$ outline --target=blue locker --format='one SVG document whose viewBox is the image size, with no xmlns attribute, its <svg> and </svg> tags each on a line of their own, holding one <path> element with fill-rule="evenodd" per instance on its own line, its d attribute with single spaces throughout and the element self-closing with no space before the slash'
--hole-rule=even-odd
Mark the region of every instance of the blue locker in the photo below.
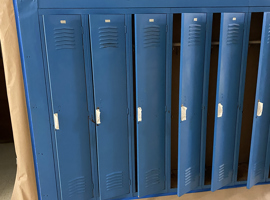
<svg viewBox="0 0 270 200">
<path fill-rule="evenodd" d="M 166 90 L 166 14 L 135 14 L 135 33 L 136 79 L 136 95 L 137 117 L 137 151 L 138 185 L 138 196 L 141 197 L 150 194 L 160 193 L 161 191 L 165 189 L 165 122 Z"/>
<path fill-rule="evenodd" d="M 239 91 L 240 79 L 242 52 L 244 30 L 245 14 L 243 13 L 222 13 L 221 18 L 220 44 L 219 51 L 218 77 L 217 82 L 216 103 L 214 137 L 214 144 L 212 178 L 211 190 L 214 191 L 222 187 L 231 183 L 232 181 L 234 158 L 234 152 L 236 133 L 236 123 L 237 119 Z"/>
<path fill-rule="evenodd" d="M 101 199 L 111 199 L 129 193 L 130 178 L 129 175 L 129 148 L 128 109 L 127 94 L 128 96 L 127 80 L 126 51 L 125 15 L 90 15 L 90 30 L 92 57 L 94 89 L 96 116 L 96 127 L 98 155 L 99 185 Z"/>
<path fill-rule="evenodd" d="M 91 198 L 93 187 L 91 177 L 90 148 L 89 143 L 88 113 L 87 96 L 83 50 L 81 20 L 80 15 L 49 15 L 44 17 L 44 26 L 46 45 L 47 58 L 49 75 L 54 123 L 54 137 L 56 138 L 59 174 L 61 193 L 61 198 L 65 200 L 83 199 L 87 200 Z"/>
<path fill-rule="evenodd" d="M 269 134 L 270 116 L 270 105 L 269 107 L 270 100 L 270 96 L 267 85 L 268 87 L 270 84 L 270 68 L 269 70 L 270 60 L 269 58 L 270 54 L 270 17 L 270 12 L 264 13 L 262 34 L 261 41 L 260 54 L 258 74 L 256 93 L 254 113 L 253 121 L 252 138 L 249 163 L 248 178 L 247 187 L 250 188 L 256 184 L 256 183 L 264 181 L 265 177 L 265 165 L 267 170 L 269 170 L 269 165 L 267 168 L 266 162 L 267 150 L 267 146 Z"/>
<path fill-rule="evenodd" d="M 178 187 L 177 194 L 180 196 L 188 192 L 197 188 L 200 184 L 200 168 L 201 146 L 201 132 L 203 95 L 204 73 L 205 48 L 206 32 L 206 25 L 207 19 L 205 13 L 187 13 L 182 14 L 181 33 L 181 47 L 180 70 L 179 107 L 179 134 L 178 157 Z"/>
</svg>

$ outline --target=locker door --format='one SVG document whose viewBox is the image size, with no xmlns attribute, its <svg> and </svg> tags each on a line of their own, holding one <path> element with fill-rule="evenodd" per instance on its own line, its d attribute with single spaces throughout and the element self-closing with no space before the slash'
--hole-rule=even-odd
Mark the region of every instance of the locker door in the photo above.
<svg viewBox="0 0 270 200">
<path fill-rule="evenodd" d="M 234 151 L 236 132 L 236 126 L 238 107 L 239 88 L 241 67 L 244 26 L 245 17 L 245 13 L 222 13 L 221 18 L 220 46 L 219 51 L 218 77 L 217 80 L 216 105 L 216 110 L 214 134 L 214 147 L 213 158 L 212 181 L 211 190 L 214 191 L 232 182 Z"/>
<path fill-rule="evenodd" d="M 158 193 L 165 189 L 165 117 L 166 95 L 166 14 L 137 14 L 135 17 L 135 30 L 136 64 L 136 92 L 137 98 L 136 102 L 137 106 L 137 135 L 138 179 L 138 196 L 142 197 L 146 195 Z"/>
<path fill-rule="evenodd" d="M 124 15 L 90 15 L 90 26 L 91 42 L 95 97 L 97 144 L 98 149 L 99 179 L 100 191 L 101 199 L 109 199 L 129 193 L 129 162 L 128 117 L 127 90 L 127 69 L 126 64 L 125 41 L 126 36 L 125 31 L 125 20 Z"/>
<path fill-rule="evenodd" d="M 181 196 L 191 190 L 195 189 L 199 186 L 200 174 L 201 137 L 202 107 L 204 72 L 205 49 L 206 29 L 206 13 L 189 13 L 187 14 L 182 14 L 182 20 L 181 29 L 182 33 L 181 44 L 180 75 L 179 108 L 179 145 L 178 156 L 179 154 L 178 163 L 178 196 Z"/>
<path fill-rule="evenodd" d="M 44 26 L 45 32 L 49 74 L 51 90 L 54 119 L 54 123 L 60 178 L 61 195 L 64 200 L 84 199 L 87 200 L 92 197 L 92 188 L 90 156 L 87 97 L 83 51 L 81 20 L 80 15 L 51 15 L 49 16 L 44 16 Z"/>
<path fill-rule="evenodd" d="M 267 146 L 269 133 L 270 117 L 270 96 L 268 87 L 266 87 L 270 85 L 270 68 L 269 70 L 270 62 L 269 58 L 270 54 L 270 48 L 269 44 L 270 38 L 269 32 L 270 28 L 270 13 L 264 13 L 264 17 L 261 41 L 259 67 L 257 84 L 255 105 L 253 123 L 252 138 L 250 156 L 249 164 L 248 177 L 247 187 L 250 188 L 259 182 L 264 181 Z"/>
</svg>

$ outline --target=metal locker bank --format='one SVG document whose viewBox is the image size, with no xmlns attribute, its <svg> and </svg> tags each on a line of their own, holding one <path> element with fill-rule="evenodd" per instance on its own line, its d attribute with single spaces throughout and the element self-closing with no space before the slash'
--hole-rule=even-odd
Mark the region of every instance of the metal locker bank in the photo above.
<svg viewBox="0 0 270 200">
<path fill-rule="evenodd" d="M 14 4 L 28 112 L 39 200 L 87 200 L 128 199 L 177 194 L 180 200 L 184 194 L 238 187 L 252 188 L 256 184 L 270 184 L 270 95 L 268 88 L 270 81 L 270 2 L 263 0 L 215 1 L 211 0 L 155 1 L 131 1 L 119 0 L 114 2 L 107 0 L 92 1 L 80 0 L 14 0 Z"/>
</svg>

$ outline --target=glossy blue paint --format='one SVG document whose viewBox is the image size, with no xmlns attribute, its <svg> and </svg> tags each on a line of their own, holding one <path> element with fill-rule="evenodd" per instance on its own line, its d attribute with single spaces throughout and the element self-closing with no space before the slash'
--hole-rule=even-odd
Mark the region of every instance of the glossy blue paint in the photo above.
<svg viewBox="0 0 270 200">
<path fill-rule="evenodd" d="M 267 87 L 270 83 L 270 73 L 269 66 L 270 62 L 269 58 L 270 52 L 269 40 L 270 18 L 270 12 L 264 13 L 262 34 L 261 41 L 260 55 L 259 64 L 257 84 L 255 102 L 252 133 L 252 139 L 251 146 L 249 163 L 248 178 L 247 187 L 250 188 L 259 182 L 263 181 L 265 178 L 265 166 L 266 160 L 268 139 L 269 135 L 270 115 L 270 95 Z M 258 109 L 258 105 L 262 103 L 263 107 L 262 113 L 257 115 Z"/>
<path fill-rule="evenodd" d="M 87 98 L 85 74 L 82 39 L 81 18 L 79 15 L 51 15 L 49 16 L 44 16 L 44 26 L 49 75 L 50 79 L 51 96 L 53 108 L 53 114 L 58 114 L 59 122 L 59 130 L 55 128 L 54 134 L 56 138 L 57 152 L 60 182 L 61 194 L 61 199 L 72 199 L 76 198 L 83 199 L 88 199 L 92 197 L 92 183 L 91 172 L 90 155 L 89 134 L 88 121 Z M 61 23 L 64 19 L 66 23 Z"/>
<path fill-rule="evenodd" d="M 225 76 L 219 74 L 219 85 L 218 90 L 222 90 L 222 86 L 233 88 L 233 92 L 227 92 L 228 96 L 232 96 L 233 106 L 235 106 L 236 90 L 239 86 L 237 117 L 237 120 L 227 118 L 220 124 L 220 119 L 216 119 L 215 145 L 214 160 L 215 164 L 213 172 L 218 170 L 220 160 L 228 161 L 234 165 L 233 176 L 230 187 L 238 187 L 240 183 L 235 183 L 237 169 L 239 138 L 238 134 L 242 107 L 241 90 L 243 89 L 245 72 L 245 54 L 247 50 L 248 32 L 249 27 L 247 18 L 250 12 L 270 12 L 270 2 L 265 0 L 216 1 L 212 0 L 201 1 L 197 0 L 187 0 L 175 2 L 174 0 L 164 1 L 127 1 L 121 0 L 114 2 L 105 0 L 97 1 L 45 0 L 22 0 L 18 1 L 14 0 L 21 54 L 22 66 L 24 77 L 29 120 L 35 164 L 39 199 L 60 199 L 61 187 L 68 178 L 57 175 L 71 167 L 60 165 L 68 161 L 62 157 L 68 157 L 59 147 L 62 141 L 60 136 L 55 137 L 52 114 L 56 104 L 51 102 L 58 99 L 52 86 L 52 98 L 50 92 L 50 82 L 53 83 L 54 68 L 48 72 L 45 48 L 42 17 L 37 15 L 77 15 L 81 17 L 83 30 L 83 44 L 84 52 L 80 56 L 84 55 L 85 75 L 86 82 L 88 115 L 91 121 L 88 125 L 90 132 L 90 149 L 88 153 L 89 157 L 81 162 L 89 163 L 91 158 L 92 165 L 87 171 L 87 176 L 91 176 L 91 168 L 93 173 L 93 181 L 95 186 L 93 198 L 110 199 L 115 198 L 125 198 L 137 195 L 134 185 L 135 181 L 134 145 L 134 130 L 133 93 L 128 91 L 133 87 L 132 73 L 131 14 L 161 14 L 166 15 L 167 31 L 163 49 L 164 55 L 158 56 L 158 60 L 166 60 L 166 68 L 161 79 L 166 81 L 165 87 L 158 91 L 163 94 L 166 107 L 164 114 L 164 129 L 160 148 L 147 146 L 149 152 L 148 156 L 141 153 L 143 159 L 150 157 L 151 161 L 157 159 L 152 156 L 158 154 L 159 164 L 164 172 L 164 182 L 158 190 L 146 189 L 139 191 L 142 193 L 154 194 L 177 190 L 169 188 L 170 182 L 170 99 L 171 79 L 172 17 L 172 13 L 206 13 L 207 18 L 214 13 L 222 12 L 237 13 L 245 13 L 244 43 L 241 56 L 230 55 L 230 59 L 224 58 L 225 51 L 232 52 L 227 46 L 221 43 L 222 57 L 224 61 L 220 62 L 219 68 L 225 70 Z M 93 48 L 100 38 L 89 41 L 88 14 L 105 14 L 113 14 L 121 19 L 121 23 L 116 25 L 127 32 L 125 36 L 121 31 L 121 50 L 113 51 L 102 50 Z M 207 103 L 207 67 L 204 68 L 202 115 L 201 123 L 202 127 L 200 145 L 201 152 L 200 157 L 200 166 L 201 186 L 205 188 L 210 186 L 202 186 L 204 174 L 204 147 L 205 135 L 203 131 L 205 128 Z M 103 177 L 112 170 L 117 171 L 117 169 L 125 171 L 123 178 L 124 187 L 118 190 L 108 191 L 105 184 L 106 178 Z M 238 60 L 233 57 L 241 58 L 241 73 L 238 87 L 232 68 L 238 73 L 239 68 L 230 61 Z M 101 124 L 96 127 L 94 112 L 94 98 L 96 108 L 107 108 L 105 112 L 101 110 Z M 267 180 L 269 168 L 269 158 L 266 158 L 263 180 Z M 101 23 L 91 23 L 91 35 L 96 34 Z M 115 99 L 107 96 L 112 95 L 109 86 L 118 88 Z M 155 131 L 156 126 L 152 126 L 147 133 L 156 136 L 161 130 Z M 235 141 L 232 140 L 233 126 L 231 122 L 237 122 Z M 110 126 L 103 128 L 104 113 L 111 119 L 105 118 Z M 206 43 L 205 51 L 205 58 L 210 55 L 210 47 Z M 73 147 L 77 150 L 86 146 L 86 134 L 78 136 L 85 139 L 83 147 Z M 121 109 L 119 117 L 113 116 L 117 107 Z M 211 40 L 211 30 L 206 35 L 206 42 Z M 260 157 L 256 157 L 256 151 L 251 153 L 256 163 Z M 221 185 L 225 184 L 225 180 L 214 185 L 212 189 Z M 102 69 L 108 62 L 111 68 Z M 221 34 L 226 35 L 226 29 L 222 28 Z M 226 130 L 227 135 L 222 133 L 218 128 Z M 68 193 L 63 192 L 64 199 L 68 198 Z M 81 109 L 86 106 L 85 102 L 79 105 Z M 257 179 L 253 173 L 251 182 Z M 100 96 L 92 97 L 93 91 Z M 94 64 L 93 70 L 91 66 L 91 56 Z M 126 28 L 123 29 L 123 14 Z M 78 63 L 81 67 L 82 62 L 80 57 Z M 91 189 L 86 195 L 92 196 Z M 150 88 L 144 85 L 140 87 L 144 89 Z M 193 192 L 201 192 L 198 187 Z M 224 117 L 227 110 L 224 104 Z M 90 50 L 90 41 L 92 44 L 92 54 Z M 231 100 L 226 97 L 225 104 Z M 206 23 L 209 30 L 209 18 Z M 68 62 L 66 66 L 70 66 L 73 62 Z M 83 73 L 80 67 L 77 73 Z M 143 148 L 140 146 L 138 151 L 142 152 Z M 97 167 L 97 155 L 100 159 Z M 114 127 L 115 119 L 119 120 Z M 149 151 L 157 149 L 153 154 Z M 206 58 L 203 65 L 207 66 Z M 92 70 L 95 72 L 92 80 Z M 256 136 L 252 143 L 259 145 L 255 142 Z M 84 152 L 78 157 L 85 156 Z M 105 60 L 103 56 L 109 55 Z M 150 105 L 156 102 L 152 100 Z M 74 156 L 73 152 L 68 156 Z M 87 187 L 91 187 L 87 181 Z M 67 59 L 76 58 L 71 56 Z M 153 61 L 149 58 L 151 65 Z M 80 93 L 78 97 L 84 96 Z M 107 100 L 112 100 L 108 104 Z M 112 104 L 114 108 L 109 108 Z M 225 139 L 223 144 L 221 139 Z M 145 163 L 140 162 L 140 166 Z M 216 175 L 214 180 L 218 180 Z M 143 178 L 138 178 L 143 182 Z M 143 184 L 138 186 L 143 188 Z M 52 55 L 53 59 L 57 56 Z M 85 120 L 81 123 L 86 124 Z M 98 174 L 101 181 L 98 180 Z"/>
<path fill-rule="evenodd" d="M 35 138 L 34 134 L 32 117 L 31 110 L 30 102 L 30 98 L 27 80 L 26 73 L 26 69 L 24 55 L 22 41 L 22 33 L 21 35 L 22 30 L 19 17 L 22 13 L 19 14 L 17 1 L 13 0 L 14 11 L 15 15 L 15 21 L 17 29 L 17 33 L 19 48 L 21 63 L 22 67 L 22 71 L 24 87 L 24 91 L 26 100 L 26 104 L 28 117 L 30 134 L 31 140 L 34 165 L 35 172 L 35 176 L 37 191 L 38 198 L 41 199 L 41 189 L 39 175 L 39 170 L 37 162 L 37 150 Z M 35 3 L 34 8 L 35 8 L 36 4 Z M 54 191 L 56 192 L 56 187 Z M 35 9 L 33 9 L 33 10 L 37 10 Z"/>
<path fill-rule="evenodd" d="M 244 34 L 243 39 L 242 57 L 240 79 L 239 88 L 238 111 L 237 115 L 236 128 L 236 132 L 234 156 L 234 164 L 233 179 L 232 184 L 236 184 L 235 185 L 239 184 L 237 180 L 238 169 L 239 161 L 238 163 L 239 157 L 240 146 L 241 134 L 242 121 L 243 105 L 245 86 L 245 80 L 246 74 L 247 60 L 249 44 L 250 22 L 251 24 L 251 13 L 246 13 L 245 16 Z M 241 185 L 242 181 L 240 181 Z"/>
<path fill-rule="evenodd" d="M 171 100 L 172 80 L 172 52 L 173 38 L 172 40 L 173 34 L 173 14 L 167 14 L 167 27 L 166 48 L 166 115 L 165 136 L 165 168 L 166 184 L 165 182 L 166 191 L 169 192 L 171 188 Z"/>
<path fill-rule="evenodd" d="M 221 18 L 220 44 L 219 53 L 218 77 L 217 82 L 216 103 L 214 137 L 212 180 L 211 190 L 214 191 L 222 187 L 232 183 L 234 156 L 234 147 L 236 135 L 236 124 L 238 108 L 239 89 L 241 68 L 242 52 L 244 29 L 245 13 L 222 13 Z M 218 111 L 219 107 L 223 109 L 223 111 L 219 113 Z"/>
<path fill-rule="evenodd" d="M 90 15 L 90 26 L 91 48 L 94 83 L 95 109 L 99 109 L 101 113 L 100 117 L 101 123 L 96 125 L 98 161 L 100 198 L 103 199 L 111 199 L 126 194 L 130 193 L 129 158 L 129 141 L 128 118 L 128 103 L 127 98 L 128 94 L 127 81 L 126 50 L 125 15 Z"/>
<path fill-rule="evenodd" d="M 165 188 L 165 143 L 166 95 L 166 31 L 167 23 L 165 14 L 135 14 L 135 36 L 136 88 L 136 102 L 137 110 L 140 106 L 142 110 L 142 120 L 138 122 L 138 110 L 137 112 L 137 144 L 138 192 L 138 196 L 142 197 L 146 195 L 162 192 Z"/>
<path fill-rule="evenodd" d="M 87 93 L 88 107 L 89 117 L 90 123 L 89 121 L 90 139 L 91 163 L 92 170 L 93 192 L 93 199 L 97 199 L 95 198 L 99 196 L 98 176 L 97 155 L 96 130 L 96 125 L 94 122 L 95 115 L 94 98 L 93 78 L 92 73 L 92 68 L 91 57 L 90 44 L 90 34 L 89 19 L 89 15 L 82 15 L 81 18 L 82 18 L 83 36 L 83 45 L 84 53 L 85 71 L 86 77 Z"/>
<path fill-rule="evenodd" d="M 186 13 L 182 15 L 181 32 L 181 46 L 180 69 L 179 108 L 179 128 L 178 159 L 178 196 L 181 196 L 189 191 L 197 188 L 200 184 L 200 167 L 201 145 L 201 132 L 203 91 L 204 71 L 205 50 L 206 28 L 207 17 L 205 13 Z"/>
<path fill-rule="evenodd" d="M 205 184 L 205 172 L 206 146 L 207 126 L 207 120 L 208 100 L 209 80 L 210 67 L 211 51 L 212 31 L 212 29 L 213 13 L 207 13 L 206 18 L 207 16 L 206 29 L 205 49 L 204 70 L 203 93 L 202 102 L 202 115 L 201 136 L 201 147 L 200 168 L 200 189 L 204 188 Z"/>
<path fill-rule="evenodd" d="M 33 150 L 33 155 L 35 163 L 35 173 L 37 182 L 37 190 L 39 199 L 58 199 L 58 194 L 57 181 L 55 171 L 54 155 L 53 151 L 50 119 L 48 111 L 48 107 L 46 85 L 43 62 L 41 42 L 40 40 L 39 19 L 37 9 L 37 2 L 29 1 L 21 1 L 15 2 L 14 0 L 14 7 L 17 12 L 17 24 L 21 58 L 22 64 L 22 69 L 24 80 L 25 93 L 27 102 L 29 125 L 31 133 L 31 139 Z M 36 30 L 34 31 L 29 31 L 30 30 Z"/>
<path fill-rule="evenodd" d="M 153 1 L 135 0 L 131 0 L 127 1 L 123 0 L 114 1 L 114 2 L 107 0 L 91 0 L 93 1 L 78 0 L 75 2 L 71 0 L 60 0 L 56 1 L 50 0 L 38 0 L 39 8 L 81 8 L 79 9 L 86 8 L 120 8 L 139 7 L 137 8 L 144 7 L 148 8 L 161 7 L 165 7 L 163 8 L 170 7 L 224 7 L 229 6 L 233 7 L 237 6 L 240 7 L 249 6 L 249 0 L 237 0 L 239 1 L 229 0 L 225 1 L 221 0 L 207 0 L 203 1 L 197 0 L 183 0 L 179 1 L 169 0 L 165 1 L 159 0 Z M 269 1 L 263 5 L 265 6 L 268 5 L 269 7 Z M 264 0 L 259 0 L 262 1 Z"/>
</svg>

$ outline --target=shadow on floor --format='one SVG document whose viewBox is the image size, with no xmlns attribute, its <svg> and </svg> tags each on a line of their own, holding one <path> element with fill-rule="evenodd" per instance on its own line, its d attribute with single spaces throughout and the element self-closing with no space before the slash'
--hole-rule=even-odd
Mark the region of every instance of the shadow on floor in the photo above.
<svg viewBox="0 0 270 200">
<path fill-rule="evenodd" d="M 0 144 L 0 199 L 3 200 L 10 200 L 11 198 L 15 180 L 16 174 L 16 156 L 15 152 L 14 143 L 2 143 L 4 144 Z"/>
</svg>

